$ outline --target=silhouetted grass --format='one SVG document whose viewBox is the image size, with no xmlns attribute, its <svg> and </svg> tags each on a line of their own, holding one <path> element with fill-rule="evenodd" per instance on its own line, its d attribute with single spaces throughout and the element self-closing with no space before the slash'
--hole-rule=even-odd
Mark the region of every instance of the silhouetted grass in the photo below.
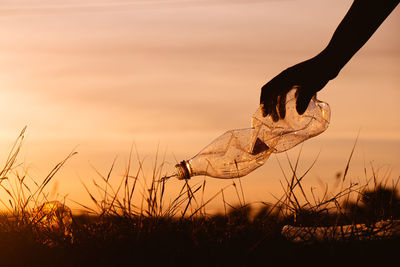
<svg viewBox="0 0 400 267">
<path fill-rule="evenodd" d="M 283 194 L 273 203 L 264 203 L 257 209 L 247 203 L 240 183 L 231 185 L 238 195 L 238 205 L 232 206 L 224 200 L 224 188 L 209 199 L 204 199 L 206 181 L 193 185 L 183 180 L 181 189 L 173 200 L 166 199 L 165 192 L 169 180 L 160 179 L 164 176 L 164 159 L 156 159 L 151 177 L 145 177 L 142 160 L 136 155 L 139 168 L 134 170 L 131 166 L 132 154 L 122 179 L 113 187 L 114 162 L 106 175 L 99 173 L 93 183 L 97 191 L 93 192 L 83 184 L 94 206 L 90 208 L 88 204 L 80 203 L 87 213 L 73 216 L 71 224 L 62 223 L 47 227 L 43 222 L 46 217 L 44 204 L 49 201 L 45 188 L 57 172 L 74 153 L 69 155 L 57 165 L 41 183 L 27 183 L 27 174 L 19 171 L 16 161 L 24 136 L 24 128 L 12 149 L 0 174 L 0 187 L 7 197 L 0 200 L 4 210 L 0 217 L 0 266 L 261 266 L 298 264 L 317 265 L 344 265 L 383 264 L 397 258 L 397 253 L 400 243 L 399 232 L 389 232 L 397 229 L 400 216 L 398 180 L 390 184 L 388 177 L 380 179 L 375 171 L 362 185 L 352 183 L 345 185 L 352 153 L 349 158 L 343 176 L 338 177 L 341 182 L 335 192 L 326 192 L 321 196 L 317 196 L 311 191 L 303 187 L 302 182 L 313 165 L 303 173 L 298 172 L 300 153 L 295 163 L 289 162 L 291 175 L 286 176 L 282 184 Z M 223 214 L 207 214 L 207 205 L 217 197 L 222 197 L 225 210 Z M 292 236 L 281 234 L 285 224 L 298 231 Z M 318 229 L 330 229 L 328 233 L 339 232 L 322 237 L 316 234 Z M 319 228 L 326 225 L 332 228 Z"/>
</svg>

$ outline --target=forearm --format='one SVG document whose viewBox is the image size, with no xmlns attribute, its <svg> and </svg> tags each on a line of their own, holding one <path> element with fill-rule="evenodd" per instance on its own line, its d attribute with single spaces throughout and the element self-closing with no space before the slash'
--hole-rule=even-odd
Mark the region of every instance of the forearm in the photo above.
<svg viewBox="0 0 400 267">
<path fill-rule="evenodd" d="M 358 50 L 366 43 L 376 30 L 400 2 L 399 0 L 355 0 L 351 7 L 342 21 L 339 25 L 327 47 L 316 57 L 318 57 L 325 62 L 326 66 L 329 66 L 329 70 L 331 78 L 334 78 Z"/>
</svg>

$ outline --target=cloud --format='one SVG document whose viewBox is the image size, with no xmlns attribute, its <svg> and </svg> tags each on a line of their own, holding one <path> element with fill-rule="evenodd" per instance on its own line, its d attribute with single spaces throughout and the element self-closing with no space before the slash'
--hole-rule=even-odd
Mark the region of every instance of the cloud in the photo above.
<svg viewBox="0 0 400 267">
<path fill-rule="evenodd" d="M 256 4 L 272 2 L 292 1 L 294 0 L 147 0 L 145 1 L 141 0 L 115 1 L 108 1 L 85 1 L 83 4 L 82 1 L 69 1 L 66 3 L 63 1 L 46 1 L 36 2 L 33 4 L 29 2 L 17 2 L 11 1 L 8 3 L 2 3 L 2 7 L 0 7 L 0 16 L 10 16 L 33 15 L 48 15 L 64 13 L 87 12 L 99 12 L 121 10 L 125 10 L 126 7 L 142 8 L 146 9 L 151 8 L 178 8 L 217 5 L 226 5 L 243 4 L 247 5 L 252 4 Z"/>
</svg>

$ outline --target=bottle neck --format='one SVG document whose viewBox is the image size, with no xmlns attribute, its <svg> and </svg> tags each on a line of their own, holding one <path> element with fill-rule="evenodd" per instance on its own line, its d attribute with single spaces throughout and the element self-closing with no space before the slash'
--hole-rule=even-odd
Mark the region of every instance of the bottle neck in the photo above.
<svg viewBox="0 0 400 267">
<path fill-rule="evenodd" d="M 190 179 L 193 174 L 192 169 L 189 163 L 190 162 L 183 160 L 185 161 L 182 161 L 178 164 L 175 165 L 175 167 L 177 171 L 177 178 L 181 180 L 186 180 Z"/>
</svg>

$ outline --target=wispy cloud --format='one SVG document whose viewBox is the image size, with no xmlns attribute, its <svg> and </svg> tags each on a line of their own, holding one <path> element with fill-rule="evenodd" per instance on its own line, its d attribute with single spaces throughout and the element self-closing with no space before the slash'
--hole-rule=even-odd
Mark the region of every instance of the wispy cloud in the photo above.
<svg viewBox="0 0 400 267">
<path fill-rule="evenodd" d="M 123 10 L 122 8 L 132 7 L 137 8 L 180 8 L 200 6 L 221 5 L 228 5 L 243 4 L 247 5 L 252 4 L 256 4 L 272 2 L 293 1 L 295 0 L 145 0 L 147 1 L 139 0 L 113 1 L 67 1 L 35 1 L 34 3 L 26 1 L 5 1 L 0 8 L 0 16 L 32 15 L 39 15 L 80 12 L 97 12 Z"/>
</svg>

